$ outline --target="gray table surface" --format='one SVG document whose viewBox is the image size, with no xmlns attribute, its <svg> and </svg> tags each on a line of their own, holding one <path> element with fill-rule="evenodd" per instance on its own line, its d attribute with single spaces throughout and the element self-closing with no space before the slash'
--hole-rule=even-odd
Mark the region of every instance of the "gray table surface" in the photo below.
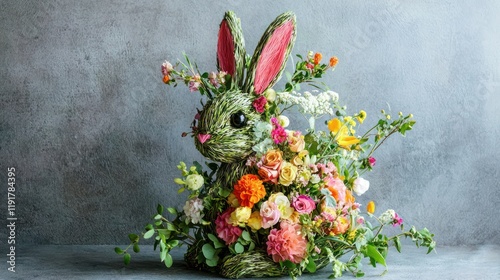
<svg viewBox="0 0 500 280">
<path fill-rule="evenodd" d="M 0 279 L 138 279 L 224 279 L 217 275 L 188 269 L 183 260 L 183 249 L 178 249 L 173 252 L 174 260 L 174 266 L 168 269 L 160 262 L 158 252 L 152 251 L 152 246 L 144 245 L 141 252 L 137 254 L 132 253 L 132 263 L 127 267 L 123 266 L 121 257 L 115 254 L 111 245 L 32 245 L 16 248 L 16 273 L 8 272 L 6 262 L 0 272 Z M 408 245 L 403 248 L 403 254 L 398 254 L 392 247 L 387 260 L 389 271 L 385 276 L 379 276 L 384 270 L 378 267 L 374 268 L 367 264 L 364 267 L 365 275 L 364 279 L 379 279 L 383 280 L 404 279 L 500 279 L 500 245 L 491 245 L 459 247 L 437 247 L 437 252 L 426 255 L 425 249 Z M 303 275 L 300 279 L 327 279 L 332 269 L 328 266 L 313 275 Z M 351 274 L 347 273 L 340 279 L 355 279 Z M 292 279 L 289 277 L 280 277 L 272 279 Z"/>
</svg>

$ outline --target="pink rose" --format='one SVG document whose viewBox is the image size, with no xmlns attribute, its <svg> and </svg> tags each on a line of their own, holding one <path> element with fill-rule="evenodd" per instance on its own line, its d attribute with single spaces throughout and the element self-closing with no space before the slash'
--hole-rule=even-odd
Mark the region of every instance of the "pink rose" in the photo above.
<svg viewBox="0 0 500 280">
<path fill-rule="evenodd" d="M 260 214 L 262 218 L 262 228 L 269 228 L 275 225 L 279 220 L 281 214 L 276 204 L 268 201 L 265 201 L 261 206 L 260 210 Z"/>
<path fill-rule="evenodd" d="M 292 204 L 296 211 L 301 214 L 310 214 L 316 207 L 315 202 L 309 196 L 305 195 L 299 195 L 298 197 L 294 197 L 293 200 Z"/>
<path fill-rule="evenodd" d="M 373 167 L 375 165 L 376 161 L 377 160 L 373 157 L 369 157 L 368 161 L 370 166 Z"/>
</svg>

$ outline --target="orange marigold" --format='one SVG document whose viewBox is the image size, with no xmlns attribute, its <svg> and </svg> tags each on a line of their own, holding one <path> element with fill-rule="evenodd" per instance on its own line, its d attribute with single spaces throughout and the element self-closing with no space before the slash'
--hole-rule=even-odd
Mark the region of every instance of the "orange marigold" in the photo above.
<svg viewBox="0 0 500 280">
<path fill-rule="evenodd" d="M 164 75 L 163 77 L 163 81 L 166 85 L 167 84 L 170 82 L 170 79 L 169 75 Z"/>
<path fill-rule="evenodd" d="M 315 53 L 314 58 L 314 64 L 317 65 L 319 64 L 322 58 L 322 54 L 320 53 Z"/>
<path fill-rule="evenodd" d="M 257 175 L 251 174 L 247 174 L 242 176 L 240 180 L 235 184 L 233 193 L 239 201 L 240 206 L 248 207 L 252 207 L 266 195 L 266 191 L 262 181 L 261 181 Z"/>
<path fill-rule="evenodd" d="M 336 66 L 338 62 L 338 58 L 335 56 L 334 56 L 330 58 L 329 65 L 330 67 L 334 67 Z"/>
</svg>

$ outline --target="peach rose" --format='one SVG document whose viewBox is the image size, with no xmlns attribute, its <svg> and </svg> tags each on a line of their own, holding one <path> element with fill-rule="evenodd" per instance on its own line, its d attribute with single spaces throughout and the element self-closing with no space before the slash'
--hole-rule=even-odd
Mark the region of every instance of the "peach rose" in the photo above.
<svg viewBox="0 0 500 280">
<path fill-rule="evenodd" d="M 292 131 L 288 133 L 288 139 L 289 147 L 292 152 L 300 152 L 304 149 L 305 145 L 304 136 L 299 133 L 301 132 L 299 132 Z"/>
</svg>

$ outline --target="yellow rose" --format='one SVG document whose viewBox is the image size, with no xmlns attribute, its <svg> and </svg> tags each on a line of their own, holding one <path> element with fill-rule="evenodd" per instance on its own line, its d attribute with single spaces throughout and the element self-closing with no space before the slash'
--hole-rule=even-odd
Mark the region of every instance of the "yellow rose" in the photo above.
<svg viewBox="0 0 500 280">
<path fill-rule="evenodd" d="M 288 162 L 283 162 L 281 169 L 281 171 L 279 177 L 279 183 L 283 185 L 288 186 L 295 180 L 298 170 L 297 167 L 292 164 Z"/>
<path fill-rule="evenodd" d="M 252 212 L 250 207 L 238 207 L 232 212 L 230 217 L 230 221 L 233 226 L 245 226 L 250 217 Z"/>
<path fill-rule="evenodd" d="M 227 201 L 228 203 L 231 207 L 236 208 L 240 206 L 239 203 L 238 199 L 237 198 L 233 192 L 228 196 Z"/>
<path fill-rule="evenodd" d="M 247 222 L 247 224 L 252 230 L 256 231 L 262 228 L 262 218 L 259 211 L 254 211 L 250 216 L 250 217 Z"/>
</svg>

